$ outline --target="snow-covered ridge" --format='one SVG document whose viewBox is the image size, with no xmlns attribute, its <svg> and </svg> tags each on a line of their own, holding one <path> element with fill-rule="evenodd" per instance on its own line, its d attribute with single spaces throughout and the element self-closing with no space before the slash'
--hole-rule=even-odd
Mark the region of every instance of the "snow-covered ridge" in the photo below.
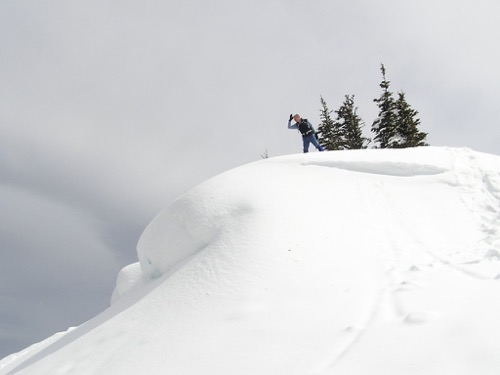
<svg viewBox="0 0 500 375">
<path fill-rule="evenodd" d="M 358 162 L 332 161 L 328 162 L 304 163 L 304 165 L 312 165 L 329 167 L 348 170 L 347 171 L 393 176 L 410 177 L 418 175 L 432 175 L 446 172 L 446 169 L 441 168 L 431 165 L 413 163 L 391 162 L 393 161 L 379 162 L 362 161 Z"/>
<path fill-rule="evenodd" d="M 500 302 L 496 297 L 500 291 L 500 157 L 464 149 L 427 147 L 418 149 L 327 152 L 271 158 L 237 168 L 210 179 L 181 196 L 155 218 L 145 230 L 138 243 L 138 263 L 127 266 L 119 273 L 111 307 L 84 325 L 0 362 L 0 374 L 226 374 L 495 374 L 500 367 L 498 348 Z"/>
</svg>

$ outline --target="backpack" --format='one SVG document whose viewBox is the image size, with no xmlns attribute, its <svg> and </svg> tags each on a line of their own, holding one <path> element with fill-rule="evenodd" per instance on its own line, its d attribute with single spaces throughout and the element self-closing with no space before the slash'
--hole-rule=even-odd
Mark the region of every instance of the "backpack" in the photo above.
<svg viewBox="0 0 500 375">
<path fill-rule="evenodd" d="M 313 133 L 313 131 L 307 119 L 302 119 L 300 123 L 298 124 L 298 128 L 300 132 L 303 136 L 309 135 L 309 134 Z"/>
</svg>

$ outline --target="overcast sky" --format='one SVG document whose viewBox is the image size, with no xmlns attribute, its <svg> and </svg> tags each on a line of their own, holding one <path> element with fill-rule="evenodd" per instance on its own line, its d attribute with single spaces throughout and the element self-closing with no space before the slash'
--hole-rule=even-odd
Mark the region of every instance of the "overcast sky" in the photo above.
<svg viewBox="0 0 500 375">
<path fill-rule="evenodd" d="M 318 126 L 321 94 L 333 111 L 340 106 L 346 94 L 353 94 L 368 137 L 378 111 L 373 99 L 380 95 L 380 64 L 384 62 L 393 92 L 404 91 L 409 104 L 419 111 L 422 131 L 428 132 L 428 143 L 437 146 L 462 146 L 499 155 L 500 52 L 498 47 L 500 4 L 497 0 L 395 0 L 365 1 L 270 0 L 105 1 L 101 0 L 35 2 L 24 0 L 0 0 L 0 358 L 70 326 L 80 324 L 107 307 L 118 269 L 137 260 L 135 246 L 144 227 L 166 205 L 189 188 L 228 169 L 259 159 L 267 151 L 272 156 L 301 152 L 300 135 L 285 128 L 289 113 L 299 113 Z"/>
</svg>

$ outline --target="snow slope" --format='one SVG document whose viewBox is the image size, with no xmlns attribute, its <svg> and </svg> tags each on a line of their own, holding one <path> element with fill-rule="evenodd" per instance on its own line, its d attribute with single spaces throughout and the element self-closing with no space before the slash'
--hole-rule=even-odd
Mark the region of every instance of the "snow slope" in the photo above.
<svg viewBox="0 0 500 375">
<path fill-rule="evenodd" d="M 227 172 L 199 185 L 176 200 L 150 223 L 138 242 L 138 262 L 121 270 L 110 308 L 86 323 L 0 361 L 0 374 L 82 374 L 184 374 L 270 374 L 399 374 L 496 374 L 500 373 L 500 157 L 464 149 L 426 147 L 400 150 L 366 150 L 302 154 L 266 159 Z"/>
</svg>

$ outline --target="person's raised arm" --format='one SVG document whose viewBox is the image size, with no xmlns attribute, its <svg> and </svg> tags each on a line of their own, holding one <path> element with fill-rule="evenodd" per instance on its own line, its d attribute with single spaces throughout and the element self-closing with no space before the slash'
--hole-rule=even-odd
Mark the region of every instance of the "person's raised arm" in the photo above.
<svg viewBox="0 0 500 375">
<path fill-rule="evenodd" d="M 293 116 L 291 113 L 288 121 L 288 129 L 298 129 L 298 125 L 297 123 L 293 124 L 292 125 Z"/>
</svg>

